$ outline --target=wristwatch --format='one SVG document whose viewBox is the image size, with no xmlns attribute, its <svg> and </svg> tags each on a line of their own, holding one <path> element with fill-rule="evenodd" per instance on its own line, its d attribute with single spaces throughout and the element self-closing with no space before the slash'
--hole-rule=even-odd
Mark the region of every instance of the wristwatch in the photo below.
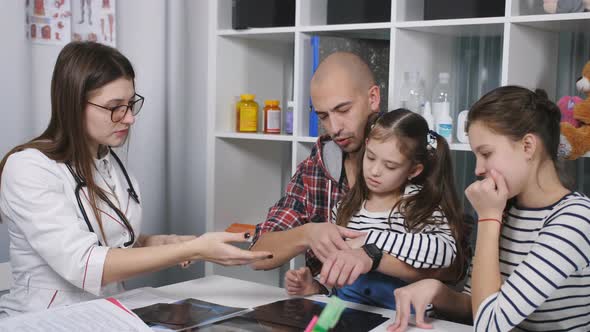
<svg viewBox="0 0 590 332">
<path fill-rule="evenodd" d="M 371 244 L 366 244 L 362 246 L 362 247 L 365 252 L 372 260 L 373 261 L 372 266 L 370 271 L 372 271 L 376 270 L 379 265 L 382 258 L 383 253 L 382 252 L 374 243 L 369 243 Z"/>
</svg>

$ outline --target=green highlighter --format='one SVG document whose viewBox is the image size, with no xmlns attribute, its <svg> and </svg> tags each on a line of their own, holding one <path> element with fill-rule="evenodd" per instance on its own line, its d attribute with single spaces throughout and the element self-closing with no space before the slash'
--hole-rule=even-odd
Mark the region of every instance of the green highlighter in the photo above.
<svg viewBox="0 0 590 332">
<path fill-rule="evenodd" d="M 342 313 L 346 309 L 344 302 L 340 299 L 334 296 L 332 296 L 330 300 L 320 315 L 317 322 L 313 328 L 312 332 L 326 332 L 335 327 L 339 320 Z"/>
</svg>

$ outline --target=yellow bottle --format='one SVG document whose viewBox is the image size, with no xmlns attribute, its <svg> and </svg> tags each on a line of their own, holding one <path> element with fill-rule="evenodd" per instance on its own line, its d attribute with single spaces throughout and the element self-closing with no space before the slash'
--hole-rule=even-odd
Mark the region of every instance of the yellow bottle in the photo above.
<svg viewBox="0 0 590 332">
<path fill-rule="evenodd" d="M 254 100 L 256 95 L 250 94 L 243 94 L 239 96 L 241 99 L 236 105 L 236 132 L 257 132 L 258 122 L 258 111 L 259 107 L 258 103 Z"/>
</svg>

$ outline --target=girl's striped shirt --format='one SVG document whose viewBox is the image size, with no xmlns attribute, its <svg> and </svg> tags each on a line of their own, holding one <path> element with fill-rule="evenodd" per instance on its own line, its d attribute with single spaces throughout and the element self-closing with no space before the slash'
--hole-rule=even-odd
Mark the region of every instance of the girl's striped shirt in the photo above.
<svg viewBox="0 0 590 332">
<path fill-rule="evenodd" d="M 475 331 L 590 331 L 590 199 L 580 193 L 571 193 L 549 207 L 537 209 L 528 209 L 512 207 L 509 211 L 501 232 L 500 244 L 500 269 L 503 282 L 499 292 L 492 294 L 482 302 L 474 319 Z M 465 288 L 465 293 L 471 294 L 471 273 Z"/>
<path fill-rule="evenodd" d="M 383 251 L 416 268 L 434 268 L 449 267 L 456 256 L 456 244 L 444 214 L 439 210 L 434 212 L 432 218 L 435 223 L 426 226 L 418 233 L 412 233 L 407 231 L 404 225 L 404 217 L 396 208 L 393 212 L 388 223 L 390 211 L 378 212 L 370 212 L 365 209 L 365 201 L 360 209 L 349 221 L 347 228 L 368 232 L 365 243 L 374 243 Z M 413 195 L 419 191 L 421 187 L 414 185 L 407 185 L 404 192 L 404 196 Z M 332 222 L 336 221 L 336 212 L 339 205 L 332 210 Z"/>
</svg>

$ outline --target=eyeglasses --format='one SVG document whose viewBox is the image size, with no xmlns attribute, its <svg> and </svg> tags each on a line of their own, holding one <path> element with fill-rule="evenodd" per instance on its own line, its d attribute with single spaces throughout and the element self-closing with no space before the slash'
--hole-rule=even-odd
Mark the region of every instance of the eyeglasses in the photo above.
<svg viewBox="0 0 590 332">
<path fill-rule="evenodd" d="M 136 116 L 140 111 L 143 105 L 145 98 L 137 93 L 135 95 L 136 99 L 132 101 L 127 105 L 120 105 L 112 107 L 107 107 L 100 105 L 87 101 L 88 104 L 107 110 L 111 112 L 111 118 L 112 122 L 119 122 L 124 119 L 128 111 L 131 109 L 132 115 Z"/>
</svg>

